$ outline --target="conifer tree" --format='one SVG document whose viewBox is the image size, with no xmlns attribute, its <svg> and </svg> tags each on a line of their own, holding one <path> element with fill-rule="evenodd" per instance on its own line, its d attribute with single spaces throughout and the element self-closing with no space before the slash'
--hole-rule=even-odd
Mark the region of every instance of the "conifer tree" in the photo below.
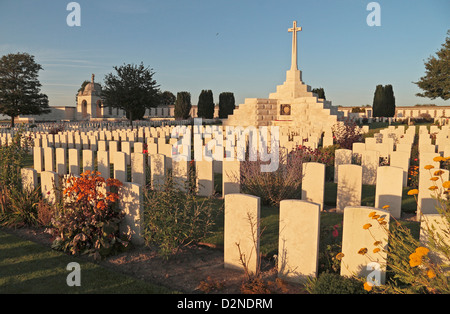
<svg viewBox="0 0 450 314">
<path fill-rule="evenodd" d="M 318 95 L 317 96 L 317 97 L 322 99 L 326 100 L 324 89 L 322 87 L 320 88 L 316 88 L 312 89 L 312 92 Z"/>
<path fill-rule="evenodd" d="M 395 113 L 396 106 L 395 105 L 395 99 L 393 89 L 391 84 L 384 86 L 384 111 L 384 116 L 387 117 L 394 117 Z"/>
<path fill-rule="evenodd" d="M 192 107 L 191 100 L 191 95 L 188 91 L 177 92 L 177 97 L 175 103 L 174 114 L 176 119 L 188 119 L 190 116 L 190 112 Z"/>
<path fill-rule="evenodd" d="M 376 88 L 374 95 L 373 104 L 373 116 L 376 117 L 383 117 L 384 115 L 384 93 L 383 86 L 381 85 L 377 85 Z"/>
<path fill-rule="evenodd" d="M 199 118 L 212 119 L 214 118 L 214 106 L 213 94 L 211 90 L 202 90 L 202 91 L 199 97 L 197 109 L 197 115 Z"/>
<path fill-rule="evenodd" d="M 232 114 L 234 109 L 235 109 L 235 101 L 234 94 L 231 92 L 222 92 L 219 96 L 219 118 L 223 119 L 227 119 L 228 115 Z"/>
</svg>

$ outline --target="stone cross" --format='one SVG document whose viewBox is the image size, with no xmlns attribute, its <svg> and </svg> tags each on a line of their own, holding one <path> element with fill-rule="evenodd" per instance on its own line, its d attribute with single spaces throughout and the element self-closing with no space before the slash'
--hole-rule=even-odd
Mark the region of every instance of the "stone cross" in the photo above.
<svg viewBox="0 0 450 314">
<path fill-rule="evenodd" d="M 292 50 L 291 70 L 298 70 L 297 59 L 297 32 L 302 30 L 302 28 L 301 27 L 297 27 L 297 23 L 295 20 L 293 23 L 293 28 L 289 28 L 288 31 L 293 33 Z"/>
</svg>

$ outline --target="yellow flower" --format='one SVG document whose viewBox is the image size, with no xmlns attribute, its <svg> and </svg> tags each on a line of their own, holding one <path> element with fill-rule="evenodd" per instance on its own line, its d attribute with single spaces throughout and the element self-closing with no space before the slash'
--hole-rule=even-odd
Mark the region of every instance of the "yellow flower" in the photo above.
<svg viewBox="0 0 450 314">
<path fill-rule="evenodd" d="M 446 159 L 440 156 L 437 156 L 433 158 L 433 161 L 438 162 L 443 161 Z"/>
<path fill-rule="evenodd" d="M 364 285 L 364 289 L 367 291 L 371 291 L 372 289 L 372 284 L 368 282 L 365 282 Z"/>
<path fill-rule="evenodd" d="M 438 189 L 438 187 L 436 186 L 433 186 L 429 187 L 429 190 L 433 190 L 431 191 Z"/>
<path fill-rule="evenodd" d="M 420 192 L 416 189 L 413 189 L 407 192 L 409 193 L 406 194 L 411 195 L 416 195 Z"/>
<path fill-rule="evenodd" d="M 375 248 L 373 251 L 373 253 L 377 253 L 381 250 L 379 248 Z"/>
<path fill-rule="evenodd" d="M 386 205 L 381 208 L 383 209 L 389 209 L 390 207 L 390 205 Z"/>
<path fill-rule="evenodd" d="M 439 176 L 443 174 L 445 172 L 441 170 L 438 170 L 434 172 L 435 177 L 436 176 Z"/>
<path fill-rule="evenodd" d="M 435 181 L 439 180 L 439 177 L 434 177 L 430 178 L 431 181 Z"/>
<path fill-rule="evenodd" d="M 420 255 L 416 253 L 412 253 L 409 257 L 410 258 L 409 263 L 411 267 L 415 267 L 420 265 L 422 261 L 422 260 Z"/>
<path fill-rule="evenodd" d="M 369 215 L 369 217 L 373 217 L 376 213 L 375 210 L 373 213 L 372 211 Z"/>
<path fill-rule="evenodd" d="M 358 254 L 365 255 L 367 253 L 368 249 L 366 248 L 361 248 L 358 252 Z"/>
<path fill-rule="evenodd" d="M 431 279 L 433 278 L 436 277 L 436 275 L 434 271 L 430 269 L 429 271 L 428 269 L 427 276 Z"/>
<path fill-rule="evenodd" d="M 430 165 L 426 165 L 424 168 L 424 169 L 429 170 L 434 168 L 434 166 Z"/>
<path fill-rule="evenodd" d="M 368 223 L 364 225 L 363 228 L 364 229 L 366 230 L 369 229 L 372 225 Z"/>
<path fill-rule="evenodd" d="M 376 219 L 380 217 L 380 215 L 374 215 L 372 218 L 372 219 Z"/>
<path fill-rule="evenodd" d="M 382 242 L 381 241 L 377 241 L 372 244 L 375 246 L 380 245 Z"/>
<path fill-rule="evenodd" d="M 450 189 L 450 181 L 446 181 L 441 185 L 445 188 Z"/>
<path fill-rule="evenodd" d="M 429 250 L 428 248 L 424 247 L 418 247 L 417 249 L 416 247 L 415 253 L 419 255 L 419 256 L 423 256 L 428 254 Z"/>
<path fill-rule="evenodd" d="M 341 252 L 337 254 L 336 257 L 337 260 L 341 260 L 344 256 L 345 255 Z"/>
</svg>

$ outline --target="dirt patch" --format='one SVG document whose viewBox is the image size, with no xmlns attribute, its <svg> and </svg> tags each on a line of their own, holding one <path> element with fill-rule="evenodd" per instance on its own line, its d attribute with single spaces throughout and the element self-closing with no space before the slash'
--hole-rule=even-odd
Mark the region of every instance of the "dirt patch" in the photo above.
<svg viewBox="0 0 450 314">
<path fill-rule="evenodd" d="M 254 292 L 261 293 L 305 293 L 304 288 L 299 285 L 291 284 L 278 280 L 273 261 L 266 259 L 262 259 L 262 281 L 248 284 L 243 271 L 224 268 L 223 257 L 223 249 L 210 247 L 203 245 L 195 245 L 184 248 L 167 260 L 159 256 L 156 251 L 148 247 L 133 248 L 123 253 L 108 258 L 98 263 L 106 268 L 155 284 L 170 288 L 180 292 L 193 294 L 198 293 L 233 294 Z M 18 228 L 20 229 L 1 228 L 5 231 L 51 248 L 52 240 L 51 236 L 42 229 Z M 247 283 L 246 290 L 242 290 L 243 283 Z M 266 283 L 261 286 L 261 282 Z"/>
</svg>

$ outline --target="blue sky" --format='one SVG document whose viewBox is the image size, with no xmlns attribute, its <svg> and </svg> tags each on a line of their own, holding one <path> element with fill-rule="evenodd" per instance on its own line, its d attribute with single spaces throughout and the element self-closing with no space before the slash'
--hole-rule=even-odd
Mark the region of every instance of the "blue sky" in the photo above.
<svg viewBox="0 0 450 314">
<path fill-rule="evenodd" d="M 51 105 L 75 105 L 75 93 L 84 80 L 90 80 L 91 74 L 95 73 L 96 81 L 102 84 L 106 74 L 114 72 L 113 66 L 142 62 L 156 72 L 154 77 L 160 85 L 161 90 L 169 90 L 175 94 L 180 91 L 190 91 L 194 106 L 202 89 L 212 89 L 216 103 L 221 92 L 234 92 L 237 104 L 243 103 L 246 98 L 268 98 L 285 79 L 286 70 L 290 68 L 292 35 L 287 30 L 295 19 L 303 29 L 298 35 L 298 62 L 304 82 L 313 87 L 323 87 L 327 97 L 334 105 L 353 106 L 372 104 L 376 84 L 393 84 L 397 106 L 434 103 L 440 105 L 450 105 L 450 101 L 417 97 L 418 87 L 412 83 L 425 74 L 424 61 L 440 49 L 450 28 L 450 0 L 393 0 L 377 1 L 381 8 L 381 26 L 368 26 L 366 22 L 368 0 L 318 0 L 312 1 L 294 0 L 161 0 L 157 1 L 79 0 L 81 11 L 81 27 L 69 27 L 66 23 L 68 1 L 30 0 L 0 0 L 0 54 L 27 52 L 35 56 L 35 60 L 45 68 L 39 73 L 43 92 L 47 94 Z"/>
</svg>

